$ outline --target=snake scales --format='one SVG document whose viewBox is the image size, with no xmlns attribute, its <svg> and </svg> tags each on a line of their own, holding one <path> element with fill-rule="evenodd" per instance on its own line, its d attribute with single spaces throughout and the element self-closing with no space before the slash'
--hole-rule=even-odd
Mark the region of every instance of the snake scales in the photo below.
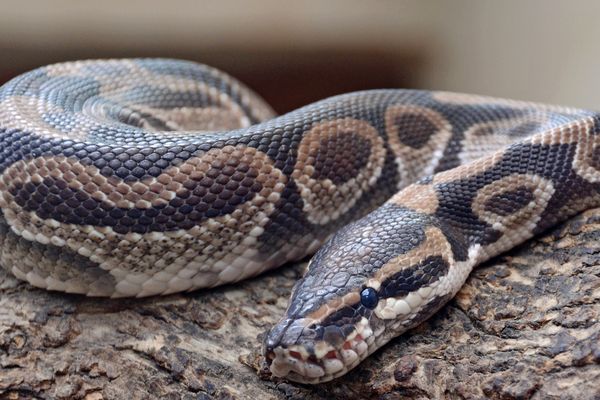
<svg viewBox="0 0 600 400">
<path fill-rule="evenodd" d="M 266 336 L 265 357 L 272 373 L 295 381 L 317 383 L 339 377 L 392 338 L 423 321 L 454 296 L 474 266 L 522 242 L 553 225 L 585 209 L 600 205 L 600 153 L 599 114 L 581 110 L 444 92 L 381 90 L 351 93 L 320 101 L 277 118 L 264 102 L 236 80 L 210 67 L 182 61 L 142 59 L 74 62 L 47 66 L 17 77 L 0 88 L 0 264 L 17 277 L 39 287 L 94 296 L 147 296 L 210 287 L 246 278 L 315 252 L 323 244 L 294 290 L 286 315 Z"/>
</svg>

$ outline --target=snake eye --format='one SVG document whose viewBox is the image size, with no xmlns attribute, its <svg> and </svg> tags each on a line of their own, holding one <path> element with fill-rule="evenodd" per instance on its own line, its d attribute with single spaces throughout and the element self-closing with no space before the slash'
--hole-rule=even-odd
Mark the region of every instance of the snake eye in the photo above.
<svg viewBox="0 0 600 400">
<path fill-rule="evenodd" d="M 371 288 L 372 287 L 368 287 L 364 289 L 363 289 L 361 293 L 361 304 L 367 308 L 369 309 L 373 309 L 377 306 L 378 302 L 378 295 L 375 289 Z"/>
</svg>

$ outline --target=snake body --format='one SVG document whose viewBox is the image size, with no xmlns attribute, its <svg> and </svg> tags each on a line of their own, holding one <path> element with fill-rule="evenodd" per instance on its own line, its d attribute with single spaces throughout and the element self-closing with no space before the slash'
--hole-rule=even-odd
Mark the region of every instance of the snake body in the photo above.
<svg viewBox="0 0 600 400">
<path fill-rule="evenodd" d="M 380 90 L 351 93 L 323 100 L 279 117 L 260 98 L 230 76 L 206 66 L 177 60 L 136 59 L 74 62 L 47 66 L 17 77 L 0 88 L 0 264 L 17 277 L 39 287 L 94 296 L 148 296 L 210 287 L 243 279 L 315 252 L 305 275 L 295 286 L 285 317 L 266 335 L 264 350 L 267 366 L 274 375 L 305 383 L 319 383 L 342 375 L 392 338 L 423 321 L 455 295 L 473 267 L 585 209 L 600 205 L 600 114 L 589 111 L 453 93 L 405 90 Z"/>
</svg>

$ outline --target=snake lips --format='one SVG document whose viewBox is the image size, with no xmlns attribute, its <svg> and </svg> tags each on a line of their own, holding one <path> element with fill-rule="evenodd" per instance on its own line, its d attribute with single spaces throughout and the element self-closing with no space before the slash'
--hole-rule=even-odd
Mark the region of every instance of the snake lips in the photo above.
<svg viewBox="0 0 600 400">
<path fill-rule="evenodd" d="M 474 266 L 515 246 L 550 227 L 586 209 L 600 205 L 600 115 L 589 111 L 454 93 L 406 90 L 378 90 L 350 93 L 326 99 L 277 117 L 263 100 L 235 79 L 208 66 L 177 60 L 137 59 L 71 62 L 47 66 L 19 76 L 0 88 L 0 265 L 20 279 L 44 289 L 108 297 L 159 295 L 211 287 L 244 279 L 316 252 L 304 277 L 296 284 L 285 315 L 266 335 L 263 354 L 273 375 L 300 382 L 320 383 L 344 374 L 387 342 L 427 318 L 455 295 Z"/>
</svg>

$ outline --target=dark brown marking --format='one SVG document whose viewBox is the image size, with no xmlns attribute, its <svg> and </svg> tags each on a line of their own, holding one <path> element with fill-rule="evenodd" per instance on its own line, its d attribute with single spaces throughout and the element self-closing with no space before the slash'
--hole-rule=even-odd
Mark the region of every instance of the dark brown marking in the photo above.
<svg viewBox="0 0 600 400">
<path fill-rule="evenodd" d="M 265 187 L 255 179 L 249 179 L 238 186 L 227 188 L 214 185 L 208 191 L 203 185 L 203 181 L 186 181 L 188 189 L 180 191 L 177 196 L 165 204 L 146 208 L 121 208 L 93 198 L 86 192 L 69 188 L 65 181 L 47 176 L 41 184 L 14 184 L 9 189 L 16 203 L 25 211 L 33 211 L 42 219 L 52 218 L 60 222 L 81 225 L 109 226 L 119 233 L 135 232 L 144 233 L 151 231 L 168 231 L 180 229 L 188 229 L 207 219 L 231 213 L 241 204 L 250 201 Z"/>
<path fill-rule="evenodd" d="M 520 186 L 512 190 L 503 192 L 490 197 L 488 201 L 484 204 L 484 209 L 489 212 L 502 216 L 506 216 L 514 213 L 521 209 L 535 199 L 535 196 L 530 187 Z"/>
<path fill-rule="evenodd" d="M 11 195 L 17 212 L 21 210 L 34 212 L 42 219 L 54 219 L 60 222 L 79 225 L 110 226 L 119 234 L 133 232 L 142 234 L 153 231 L 187 230 L 207 219 L 230 214 L 238 208 L 260 196 L 267 197 L 273 192 L 281 191 L 277 184 L 286 181 L 286 177 L 270 165 L 268 156 L 252 148 L 227 146 L 221 149 L 211 150 L 199 157 L 191 158 L 179 166 L 170 167 L 155 178 L 149 178 L 129 183 L 117 176 L 103 177 L 98 185 L 88 182 L 100 175 L 94 167 L 83 165 L 73 158 L 57 157 L 42 157 L 28 161 L 22 161 L 12 166 L 8 173 L 13 178 L 0 181 L 0 185 Z M 42 178 L 26 182 L 26 175 L 37 173 Z M 70 171 L 80 171 L 77 175 Z"/>
<path fill-rule="evenodd" d="M 318 180 L 330 179 L 336 185 L 342 184 L 357 176 L 362 169 L 367 166 L 371 152 L 371 142 L 357 133 L 350 130 L 321 138 L 319 145 L 311 149 L 308 154 L 309 158 L 315 159 L 312 163 L 314 170 L 312 177 Z"/>
<path fill-rule="evenodd" d="M 447 274 L 450 266 L 442 256 L 428 256 L 425 260 L 407 268 L 402 269 L 396 273 L 388 277 L 382 284 L 378 292 L 380 298 L 394 297 L 395 298 L 405 296 L 417 290 L 422 287 L 429 285 Z"/>
<path fill-rule="evenodd" d="M 435 135 L 438 129 L 427 117 L 416 113 L 406 113 L 393 117 L 394 124 L 397 128 L 397 134 L 400 141 L 405 145 L 415 149 L 420 149 L 425 146 L 433 135 Z"/>
</svg>

